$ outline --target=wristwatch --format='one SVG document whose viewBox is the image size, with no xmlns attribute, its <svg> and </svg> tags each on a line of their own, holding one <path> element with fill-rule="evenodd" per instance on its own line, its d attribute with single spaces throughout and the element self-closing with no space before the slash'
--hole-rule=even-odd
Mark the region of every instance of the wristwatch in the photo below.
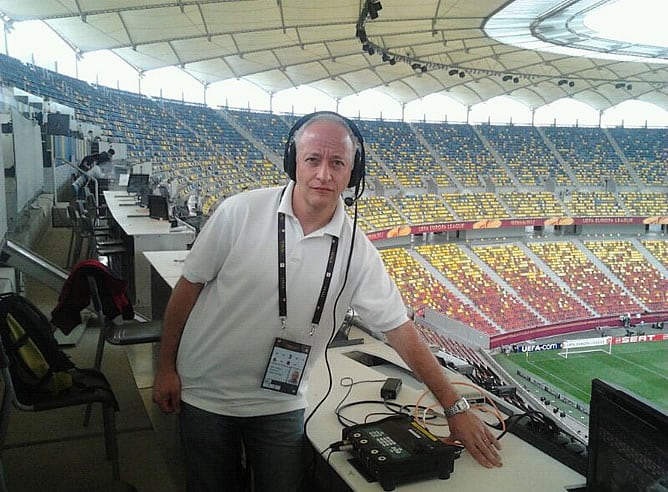
<svg viewBox="0 0 668 492">
<path fill-rule="evenodd" d="M 462 397 L 458 400 L 450 407 L 444 409 L 444 413 L 446 417 L 451 417 L 458 414 L 466 412 L 471 407 L 466 399 Z"/>
</svg>

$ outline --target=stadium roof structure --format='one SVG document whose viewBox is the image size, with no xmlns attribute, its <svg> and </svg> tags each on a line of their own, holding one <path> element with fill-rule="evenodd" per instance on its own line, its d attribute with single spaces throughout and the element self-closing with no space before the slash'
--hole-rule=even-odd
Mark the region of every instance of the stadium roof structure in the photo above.
<svg viewBox="0 0 668 492">
<path fill-rule="evenodd" d="M 584 23 L 585 14 L 613 0 L 419 0 L 340 0 L 328 2 L 301 0 L 0 0 L 0 16 L 6 25 L 25 20 L 42 20 L 80 54 L 108 48 L 141 73 L 168 66 L 178 66 L 205 85 L 232 78 L 244 78 L 271 93 L 306 84 L 338 99 L 375 88 L 403 104 L 436 93 L 444 93 L 468 107 L 500 95 L 510 95 L 532 109 L 569 96 L 602 111 L 632 98 L 668 108 L 668 48 L 602 38 Z"/>
</svg>

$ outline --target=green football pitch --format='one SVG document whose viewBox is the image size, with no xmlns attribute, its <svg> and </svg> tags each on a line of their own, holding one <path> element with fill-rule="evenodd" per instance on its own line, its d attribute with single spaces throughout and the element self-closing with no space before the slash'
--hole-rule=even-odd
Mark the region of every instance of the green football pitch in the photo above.
<svg viewBox="0 0 668 492">
<path fill-rule="evenodd" d="M 567 359 L 559 355 L 556 350 L 505 355 L 500 355 L 494 358 L 512 374 L 516 373 L 511 366 L 516 365 L 576 400 L 589 405 L 592 379 L 597 378 L 617 384 L 668 411 L 668 341 L 653 342 L 613 345 L 611 354 L 600 352 L 591 352 L 575 354 L 569 353 Z"/>
</svg>

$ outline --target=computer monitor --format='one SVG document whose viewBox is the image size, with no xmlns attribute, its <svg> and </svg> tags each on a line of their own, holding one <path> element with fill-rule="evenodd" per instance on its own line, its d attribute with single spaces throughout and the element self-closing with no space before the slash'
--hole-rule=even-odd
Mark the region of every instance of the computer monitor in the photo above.
<svg viewBox="0 0 668 492">
<path fill-rule="evenodd" d="M 149 179 L 149 174 L 133 174 L 135 173 L 129 175 L 127 187 L 127 192 L 130 194 L 135 194 L 140 193 L 143 189 L 148 187 Z"/>
<path fill-rule="evenodd" d="M 154 219 L 165 220 L 169 220 L 169 208 L 167 199 L 163 196 L 159 195 L 152 195 L 154 194 L 148 196 L 149 217 Z"/>
<path fill-rule="evenodd" d="M 656 492 L 668 490 L 668 413 L 654 404 L 617 385 L 594 378 L 592 385 L 590 412 L 588 454 L 587 491 L 592 492 Z"/>
</svg>

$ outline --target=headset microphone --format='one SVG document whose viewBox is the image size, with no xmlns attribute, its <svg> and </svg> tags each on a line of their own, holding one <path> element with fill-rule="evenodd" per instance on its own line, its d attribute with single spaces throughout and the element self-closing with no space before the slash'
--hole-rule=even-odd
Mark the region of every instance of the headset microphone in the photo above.
<svg viewBox="0 0 668 492">
<path fill-rule="evenodd" d="M 363 175 L 361 181 L 355 185 L 354 196 L 345 196 L 344 201 L 345 205 L 349 207 L 356 203 L 359 198 L 363 195 L 365 188 L 365 180 Z M 355 208 L 355 215 L 357 212 Z"/>
</svg>

